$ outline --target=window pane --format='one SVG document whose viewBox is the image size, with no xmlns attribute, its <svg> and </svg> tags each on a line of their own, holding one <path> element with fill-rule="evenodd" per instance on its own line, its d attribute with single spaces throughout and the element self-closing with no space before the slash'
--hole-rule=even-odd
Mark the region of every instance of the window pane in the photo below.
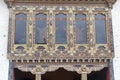
<svg viewBox="0 0 120 80">
<path fill-rule="evenodd" d="M 66 37 L 66 33 L 67 21 L 66 23 L 67 18 L 65 14 L 57 14 L 55 18 L 56 20 L 55 19 L 56 26 L 55 24 L 56 28 L 56 43 L 59 44 L 65 44 L 67 39 Z"/>
<path fill-rule="evenodd" d="M 95 14 L 95 23 L 96 37 L 96 43 L 99 44 L 105 44 L 107 42 L 106 37 L 106 19 L 105 15 L 101 14 L 97 14 L 96 16 Z"/>
<path fill-rule="evenodd" d="M 35 31 L 36 29 L 35 34 L 35 43 L 38 44 L 46 44 L 46 33 L 47 29 L 46 25 L 46 21 L 47 17 L 46 19 L 46 14 L 40 14 L 36 15 L 36 26 Z"/>
<path fill-rule="evenodd" d="M 15 24 L 15 44 L 25 44 L 26 42 L 26 22 L 27 18 L 25 14 L 18 14 L 16 15 Z"/>
<path fill-rule="evenodd" d="M 86 24 L 86 15 L 82 14 L 76 14 L 75 19 L 76 29 L 75 27 L 76 35 L 76 43 L 79 44 L 86 44 L 87 42 L 87 37 Z"/>
</svg>

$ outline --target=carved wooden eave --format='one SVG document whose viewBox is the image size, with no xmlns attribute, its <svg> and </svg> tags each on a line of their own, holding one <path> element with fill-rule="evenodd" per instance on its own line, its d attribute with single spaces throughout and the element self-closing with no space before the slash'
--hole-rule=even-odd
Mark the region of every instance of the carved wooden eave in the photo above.
<svg viewBox="0 0 120 80">
<path fill-rule="evenodd" d="M 104 4 L 108 5 L 109 8 L 112 8 L 113 4 L 118 0 L 4 0 L 7 4 L 9 8 L 13 6 L 12 5 L 17 3 L 18 4 L 22 4 L 26 3 L 24 4 L 28 3 L 41 4 L 63 4 L 61 5 L 66 4 Z"/>
<path fill-rule="evenodd" d="M 34 66 L 30 67 L 29 68 L 29 64 L 25 66 L 26 65 L 21 65 L 17 64 L 16 66 L 15 64 L 15 68 L 17 68 L 22 71 L 31 72 L 33 74 L 44 74 L 48 71 L 55 71 L 60 68 L 63 68 L 68 71 L 75 71 L 79 74 L 86 73 L 88 74 L 92 72 L 93 71 L 100 71 L 101 70 L 105 67 L 107 66 L 105 65 L 91 65 L 91 67 L 87 65 L 82 65 L 78 67 L 77 67 L 73 65 L 46 65 L 45 67 L 42 65 L 36 65 L 33 67 Z"/>
</svg>

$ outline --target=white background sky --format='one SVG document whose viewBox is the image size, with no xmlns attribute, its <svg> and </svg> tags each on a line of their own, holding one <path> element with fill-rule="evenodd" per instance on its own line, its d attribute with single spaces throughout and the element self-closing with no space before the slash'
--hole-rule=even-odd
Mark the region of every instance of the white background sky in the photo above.
<svg viewBox="0 0 120 80">
<path fill-rule="evenodd" d="M 9 12 L 7 8 L 5 2 L 4 4 L 3 0 L 0 0 L 0 71 L 3 71 L 1 72 L 0 73 L 0 80 L 6 80 L 8 79 L 7 75 L 4 74 L 8 74 L 8 60 L 6 59 L 7 47 L 7 43 L 6 45 L 7 41 L 7 37 L 8 33 L 7 35 L 8 31 L 7 33 L 8 29 L 8 12 Z M 113 19 L 113 23 L 114 39 L 115 51 L 114 66 L 115 80 L 120 80 L 120 0 L 117 0 L 117 1 L 113 7 L 112 14 Z"/>
</svg>

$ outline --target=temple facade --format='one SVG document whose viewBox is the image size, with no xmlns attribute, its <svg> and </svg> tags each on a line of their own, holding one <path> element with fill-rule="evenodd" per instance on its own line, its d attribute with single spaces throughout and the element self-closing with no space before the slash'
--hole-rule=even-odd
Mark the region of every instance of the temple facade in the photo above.
<svg viewBox="0 0 120 80">
<path fill-rule="evenodd" d="M 114 4 L 117 0 L 4 0 L 8 6 L 9 12 L 9 24 L 7 57 L 9 60 L 11 66 L 10 70 L 11 74 L 11 80 L 62 80 L 60 79 L 67 80 L 112 80 L 110 76 L 110 64 L 114 57 L 113 31 L 112 26 L 112 20 L 111 11 Z"/>
</svg>

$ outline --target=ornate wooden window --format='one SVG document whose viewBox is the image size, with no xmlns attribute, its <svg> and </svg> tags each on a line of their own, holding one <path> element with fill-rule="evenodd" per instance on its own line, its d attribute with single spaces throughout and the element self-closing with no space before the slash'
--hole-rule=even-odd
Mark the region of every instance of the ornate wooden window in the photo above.
<svg viewBox="0 0 120 80">
<path fill-rule="evenodd" d="M 16 14 L 15 17 L 15 39 L 14 43 L 17 44 L 26 44 L 26 31 L 27 19 L 27 15 L 22 13 L 18 13 L 20 14 Z"/>
<path fill-rule="evenodd" d="M 36 23 L 35 28 L 35 44 L 46 44 L 47 30 L 47 15 L 42 13 L 38 13 L 40 14 L 36 14 L 35 19 L 35 25 Z"/>
<path fill-rule="evenodd" d="M 106 16 L 103 14 L 98 13 L 98 14 L 95 15 L 95 25 L 96 39 L 96 43 L 99 44 L 106 44 L 107 43 L 107 39 L 106 28 Z"/>
<path fill-rule="evenodd" d="M 76 14 L 75 17 L 75 26 L 76 40 L 76 44 L 86 44 L 87 42 L 87 34 L 86 21 L 86 14 Z"/>
<path fill-rule="evenodd" d="M 55 17 L 55 22 L 56 36 L 56 43 L 59 44 L 66 44 L 67 42 L 67 30 L 66 32 L 67 28 L 67 15 L 65 14 L 58 13 L 60 14 L 56 14 Z"/>
</svg>

